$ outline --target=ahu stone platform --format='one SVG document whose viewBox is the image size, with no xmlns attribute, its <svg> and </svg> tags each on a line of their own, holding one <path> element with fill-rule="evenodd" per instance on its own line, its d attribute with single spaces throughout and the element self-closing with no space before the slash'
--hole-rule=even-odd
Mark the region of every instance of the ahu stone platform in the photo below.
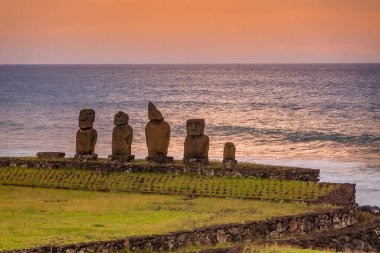
<svg viewBox="0 0 380 253">
<path fill-rule="evenodd" d="M 115 163 L 110 163 L 107 159 L 95 161 L 84 161 L 67 158 L 63 159 L 45 159 L 6 157 L 0 157 L 0 167 L 26 167 L 49 168 L 74 168 L 101 171 L 106 173 L 119 172 L 147 172 L 168 173 L 183 174 L 190 173 L 209 176 L 230 176 L 244 178 L 250 177 L 283 180 L 292 180 L 301 181 L 318 182 L 320 171 L 315 169 L 292 167 L 285 167 L 254 164 L 245 164 L 241 163 L 233 168 L 224 168 L 223 163 L 219 165 L 185 164 L 179 162 L 162 164 L 158 163 L 139 162 L 123 164 Z"/>
</svg>

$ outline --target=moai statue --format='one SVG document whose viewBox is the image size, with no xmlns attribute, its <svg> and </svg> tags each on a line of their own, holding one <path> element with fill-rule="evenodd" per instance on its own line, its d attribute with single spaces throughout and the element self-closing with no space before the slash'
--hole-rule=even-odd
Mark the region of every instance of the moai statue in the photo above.
<svg viewBox="0 0 380 253">
<path fill-rule="evenodd" d="M 148 151 L 148 155 L 146 158 L 147 161 L 164 162 L 173 162 L 173 157 L 167 157 L 169 143 L 170 139 L 170 128 L 169 124 L 165 121 L 161 113 L 156 107 L 153 103 L 149 102 L 148 109 L 148 117 L 150 121 L 147 124 L 145 130 L 146 140 Z"/>
<path fill-rule="evenodd" d="M 236 159 L 235 158 L 235 154 L 236 150 L 235 145 L 231 142 L 227 142 L 226 144 L 225 142 L 223 157 L 223 162 L 224 168 L 229 169 L 233 168 L 237 163 Z"/>
<path fill-rule="evenodd" d="M 133 137 L 133 132 L 132 127 L 128 125 L 129 117 L 125 112 L 119 111 L 114 117 L 114 124 L 115 126 L 112 133 L 112 154 L 108 157 L 110 161 L 122 162 L 126 162 L 130 161 L 134 159 L 134 155 L 131 155 L 131 145 Z"/>
<path fill-rule="evenodd" d="M 188 119 L 186 125 L 187 134 L 184 145 L 184 160 L 183 158 L 184 163 L 198 163 L 207 164 L 208 162 L 209 141 L 209 137 L 206 135 L 204 135 L 204 131 L 205 123 L 204 119 Z"/>
<path fill-rule="evenodd" d="M 76 154 L 74 158 L 86 161 L 89 160 L 96 160 L 98 156 L 94 154 L 95 146 L 97 139 L 97 130 L 93 129 L 93 125 L 95 118 L 95 111 L 92 109 L 81 109 L 79 116 L 79 128 L 81 128 L 77 131 L 76 138 Z"/>
</svg>

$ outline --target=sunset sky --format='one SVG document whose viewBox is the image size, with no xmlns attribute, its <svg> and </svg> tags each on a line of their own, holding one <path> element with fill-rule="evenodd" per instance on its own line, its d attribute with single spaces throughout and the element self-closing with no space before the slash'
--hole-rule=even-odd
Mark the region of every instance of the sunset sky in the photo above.
<svg viewBox="0 0 380 253">
<path fill-rule="evenodd" d="M 380 0 L 215 0 L 0 0 L 0 64 L 47 63 L 206 63 L 281 63 L 346 62 L 380 62 Z"/>
</svg>

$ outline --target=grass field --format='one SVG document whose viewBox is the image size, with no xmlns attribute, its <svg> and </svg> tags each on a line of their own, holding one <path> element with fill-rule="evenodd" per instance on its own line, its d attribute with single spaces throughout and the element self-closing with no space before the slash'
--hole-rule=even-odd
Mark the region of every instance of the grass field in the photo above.
<svg viewBox="0 0 380 253">
<path fill-rule="evenodd" d="M 173 194 L 197 196 L 229 197 L 259 199 L 300 201 L 313 201 L 339 187 L 339 184 L 323 184 L 315 182 L 291 181 L 271 180 L 265 179 L 251 178 L 213 177 L 193 175 L 182 175 L 151 173 L 113 173 L 106 175 L 96 171 L 73 169 L 51 169 L 53 170 L 33 168 L 13 168 L 9 167 L 0 169 L 0 184 L 48 187 L 59 188 L 110 191 L 138 192 L 142 193 Z"/>
<path fill-rule="evenodd" d="M 291 215 L 332 208 L 298 203 L 279 203 L 260 201 L 212 198 L 200 198 L 190 199 L 185 197 L 165 195 L 84 191 L 5 186 L 0 186 L 0 250 L 16 248 L 23 248 L 54 243 L 58 244 L 121 238 L 132 235 L 142 235 L 162 233 L 211 225 L 265 219 L 277 216 Z"/>
</svg>

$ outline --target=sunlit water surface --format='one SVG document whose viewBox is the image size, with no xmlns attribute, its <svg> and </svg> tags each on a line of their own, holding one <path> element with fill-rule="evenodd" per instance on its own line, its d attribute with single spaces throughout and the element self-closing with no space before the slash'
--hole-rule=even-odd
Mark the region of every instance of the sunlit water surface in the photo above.
<svg viewBox="0 0 380 253">
<path fill-rule="evenodd" d="M 149 100 L 155 103 L 171 126 L 172 133 L 169 150 L 170 155 L 182 159 L 186 118 L 206 118 L 205 132 L 210 138 L 210 159 L 222 159 L 223 146 L 226 141 L 233 141 L 237 148 L 237 160 L 272 164 L 301 166 L 321 169 L 321 181 L 357 183 L 357 199 L 360 204 L 380 205 L 380 64 L 340 65 L 306 65 L 78 65 L 34 66 L 0 66 L 0 156 L 15 156 L 34 155 L 38 151 L 63 151 L 72 156 L 75 150 L 75 135 L 78 128 L 78 113 L 81 108 L 93 108 L 96 112 L 95 128 L 98 132 L 96 151 L 103 158 L 111 153 L 111 136 L 114 114 L 120 110 L 127 112 L 134 131 L 132 149 L 137 158 L 144 158 L 147 153 L 145 143 L 144 128 L 147 121 L 147 106 Z"/>
</svg>

